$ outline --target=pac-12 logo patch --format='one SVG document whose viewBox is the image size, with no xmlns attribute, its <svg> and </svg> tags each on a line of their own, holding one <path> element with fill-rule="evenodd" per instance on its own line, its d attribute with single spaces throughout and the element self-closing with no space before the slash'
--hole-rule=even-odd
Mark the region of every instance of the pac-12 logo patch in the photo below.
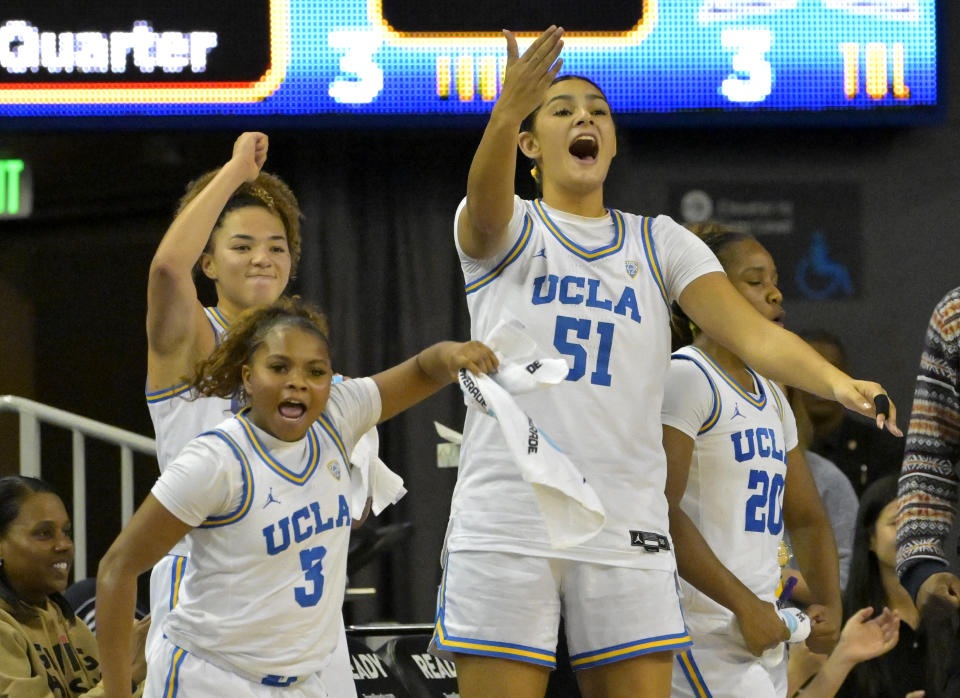
<svg viewBox="0 0 960 698">
<path fill-rule="evenodd" d="M 339 464 L 336 460 L 332 460 L 327 463 L 327 468 L 332 475 L 339 481 L 341 477 L 341 469 Z"/>
<path fill-rule="evenodd" d="M 639 265 L 638 261 L 634 260 L 625 260 L 625 268 L 626 272 L 630 278 L 636 278 L 639 271 Z"/>
</svg>

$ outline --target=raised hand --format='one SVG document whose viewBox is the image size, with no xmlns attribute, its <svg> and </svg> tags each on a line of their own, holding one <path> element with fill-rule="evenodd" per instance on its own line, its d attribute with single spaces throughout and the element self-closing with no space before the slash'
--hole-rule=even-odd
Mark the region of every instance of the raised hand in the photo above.
<svg viewBox="0 0 960 698">
<path fill-rule="evenodd" d="M 244 177 L 244 181 L 250 182 L 255 180 L 267 158 L 268 144 L 268 138 L 265 134 L 257 132 L 244 132 L 236 141 L 233 148 L 231 163 L 239 168 Z"/>
<path fill-rule="evenodd" d="M 561 68 L 563 62 L 559 55 L 563 47 L 562 36 L 564 31 L 562 27 L 551 26 L 538 37 L 520 57 L 516 37 L 510 30 L 503 30 L 507 45 L 507 61 L 501 93 L 493 109 L 508 114 L 518 123 L 540 105 L 547 90 Z"/>
<path fill-rule="evenodd" d="M 866 607 L 853 614 L 844 625 L 836 652 L 842 654 L 853 664 L 872 659 L 885 653 L 898 644 L 900 616 L 886 607 L 876 618 L 871 619 L 874 610 L 870 607 Z"/>
</svg>

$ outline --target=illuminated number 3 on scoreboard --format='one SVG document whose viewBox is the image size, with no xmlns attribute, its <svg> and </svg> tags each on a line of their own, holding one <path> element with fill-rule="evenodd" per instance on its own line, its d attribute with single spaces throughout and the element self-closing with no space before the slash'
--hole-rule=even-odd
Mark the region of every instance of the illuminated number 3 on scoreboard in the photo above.
<svg viewBox="0 0 960 698">
<path fill-rule="evenodd" d="M 905 55 L 903 43 L 894 43 L 890 46 L 889 65 L 892 73 L 888 84 L 888 46 L 883 43 L 866 43 L 865 48 L 865 89 L 868 96 L 874 99 L 883 99 L 891 90 L 895 99 L 909 99 L 911 90 L 905 83 Z M 853 99 L 859 94 L 860 88 L 859 70 L 860 66 L 860 45 L 856 43 L 844 43 L 839 46 L 843 57 L 843 85 L 845 96 L 849 99 Z"/>
</svg>

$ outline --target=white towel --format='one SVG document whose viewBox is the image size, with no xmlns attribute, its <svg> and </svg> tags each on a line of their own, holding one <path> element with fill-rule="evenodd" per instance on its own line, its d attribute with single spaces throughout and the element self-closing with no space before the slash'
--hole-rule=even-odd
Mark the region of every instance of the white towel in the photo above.
<svg viewBox="0 0 960 698">
<path fill-rule="evenodd" d="M 378 516 L 386 507 L 399 501 L 407 492 L 403 485 L 403 479 L 395 473 L 378 457 L 379 439 L 376 426 L 363 435 L 356 444 L 350 456 L 350 462 L 352 466 L 350 502 L 351 511 L 356 515 L 360 515 L 365 509 L 367 498 L 372 499 L 371 512 Z"/>
<path fill-rule="evenodd" d="M 500 358 L 501 364 L 496 374 L 478 376 L 461 369 L 459 382 L 467 407 L 479 410 L 496 419 L 512 457 L 524 480 L 531 485 L 546 526 L 552 547 L 563 548 L 574 546 L 589 540 L 603 528 L 606 520 L 605 511 L 596 493 L 573 463 L 521 409 L 511 395 L 549 386 L 564 379 L 570 369 L 563 359 L 546 358 L 530 359 L 531 351 L 536 351 L 536 345 L 522 330 L 517 322 L 499 324 L 485 342 Z"/>
</svg>

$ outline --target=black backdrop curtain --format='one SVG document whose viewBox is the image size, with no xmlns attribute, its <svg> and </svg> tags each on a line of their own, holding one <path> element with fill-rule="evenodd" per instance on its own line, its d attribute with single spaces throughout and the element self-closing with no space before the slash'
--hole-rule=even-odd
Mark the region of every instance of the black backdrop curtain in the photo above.
<svg viewBox="0 0 960 698">
<path fill-rule="evenodd" d="M 304 255 L 297 285 L 304 296 L 320 303 L 330 314 L 335 367 L 346 375 L 364 375 L 395 364 L 437 340 L 470 338 L 461 272 L 453 242 L 453 215 L 465 191 L 467 167 L 480 134 L 473 132 L 394 133 L 368 132 L 344 137 L 340 147 L 324 148 L 322 157 L 304 148 L 290 165 L 305 212 Z M 390 618 L 403 622 L 432 621 L 440 567 L 440 554 L 456 472 L 437 468 L 434 420 L 461 430 L 464 411 L 458 390 L 450 386 L 426 402 L 380 426 L 382 459 L 404 478 L 409 493 L 400 503 L 369 523 L 410 521 L 413 532 L 382 558 L 382 563 L 355 575 L 350 584 L 378 586 L 380 602 L 347 604 L 348 619 Z"/>
</svg>

